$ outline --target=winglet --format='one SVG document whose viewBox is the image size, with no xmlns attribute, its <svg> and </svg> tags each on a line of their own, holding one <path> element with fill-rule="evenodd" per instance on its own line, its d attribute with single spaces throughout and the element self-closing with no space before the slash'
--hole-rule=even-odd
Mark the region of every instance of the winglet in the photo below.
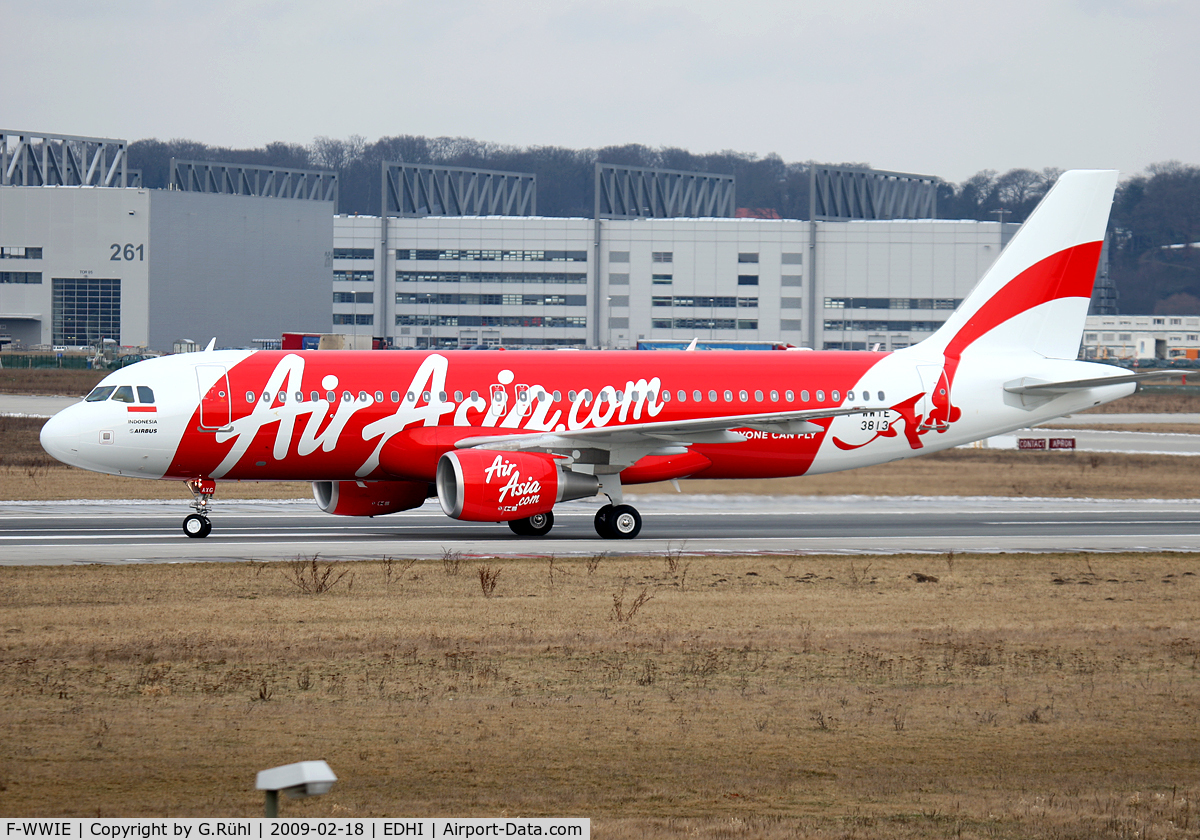
<svg viewBox="0 0 1200 840">
<path fill-rule="evenodd" d="M 685 348 L 685 352 L 695 351 L 698 341 L 698 337 L 694 337 L 687 347 Z"/>
<path fill-rule="evenodd" d="M 209 352 L 213 352 L 215 348 L 215 340 L 216 342 L 215 335 L 210 341 L 205 348 L 203 352 L 207 353 Z"/>
</svg>

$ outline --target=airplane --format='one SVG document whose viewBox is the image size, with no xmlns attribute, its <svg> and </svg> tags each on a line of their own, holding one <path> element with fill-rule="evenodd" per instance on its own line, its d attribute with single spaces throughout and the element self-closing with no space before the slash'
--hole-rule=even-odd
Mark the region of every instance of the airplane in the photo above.
<svg viewBox="0 0 1200 840">
<path fill-rule="evenodd" d="M 849 469 L 935 452 L 1035 424 L 1130 395 L 1146 375 L 1076 359 L 1116 182 L 1116 171 L 1065 172 L 960 306 L 934 334 L 913 346 L 893 351 L 742 352 L 734 351 L 320 351 L 206 350 L 142 361 L 108 375 L 85 399 L 53 416 L 40 431 L 43 449 L 61 462 L 97 472 L 185 482 L 194 497 L 182 529 L 189 538 L 208 537 L 217 481 L 310 480 L 319 509 L 336 515 L 373 516 L 416 508 L 435 496 L 446 515 L 463 521 L 505 522 L 517 536 L 540 537 L 551 532 L 556 503 L 596 496 L 595 531 L 605 539 L 632 539 L 642 529 L 642 516 L 622 498 L 624 486 L 679 479 L 796 477 Z"/>
</svg>

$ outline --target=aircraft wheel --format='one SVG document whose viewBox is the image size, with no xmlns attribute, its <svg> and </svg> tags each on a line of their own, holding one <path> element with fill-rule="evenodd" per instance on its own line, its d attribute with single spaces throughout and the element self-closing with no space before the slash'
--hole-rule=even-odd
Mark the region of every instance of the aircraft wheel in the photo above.
<svg viewBox="0 0 1200 840">
<path fill-rule="evenodd" d="M 549 533 L 554 523 L 554 517 L 552 512 L 547 512 L 533 515 L 527 518 L 509 521 L 509 527 L 516 535 L 523 536 L 542 537 Z"/>
<path fill-rule="evenodd" d="M 190 538 L 203 538 L 208 536 L 212 530 L 212 526 L 209 519 L 199 514 L 191 514 L 184 519 L 183 524 L 183 531 Z"/>
<path fill-rule="evenodd" d="M 606 504 L 597 511 L 594 521 L 594 526 L 597 533 L 600 537 L 607 539 L 611 539 L 615 536 L 610 527 L 610 519 L 614 506 L 610 504 Z"/>
<path fill-rule="evenodd" d="M 544 513 L 535 514 L 526 519 L 527 526 L 527 533 L 532 536 L 539 537 L 544 536 L 549 533 L 553 526 L 554 522 L 554 517 L 552 512 L 548 511 Z"/>
<path fill-rule="evenodd" d="M 628 505 L 620 505 L 613 508 L 608 518 L 608 527 L 613 537 L 620 539 L 633 539 L 639 534 L 642 526 L 642 518 L 636 509 Z"/>
</svg>

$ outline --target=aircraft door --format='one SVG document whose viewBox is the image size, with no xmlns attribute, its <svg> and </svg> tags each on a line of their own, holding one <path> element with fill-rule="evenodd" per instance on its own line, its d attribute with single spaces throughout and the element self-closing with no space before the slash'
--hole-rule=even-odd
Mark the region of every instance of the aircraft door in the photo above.
<svg viewBox="0 0 1200 840">
<path fill-rule="evenodd" d="M 196 373 L 200 402 L 200 427 L 204 429 L 219 429 L 230 425 L 232 404 L 230 388 L 226 368 L 220 365 L 197 365 Z"/>
</svg>

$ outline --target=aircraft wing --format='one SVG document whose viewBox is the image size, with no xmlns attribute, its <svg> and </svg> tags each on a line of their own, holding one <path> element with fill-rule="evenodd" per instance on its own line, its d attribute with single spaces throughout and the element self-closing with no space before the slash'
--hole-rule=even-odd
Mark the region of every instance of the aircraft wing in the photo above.
<svg viewBox="0 0 1200 840">
<path fill-rule="evenodd" d="M 1048 382 L 1027 377 L 1006 384 L 1003 389 L 1010 393 L 1022 395 L 1042 395 L 1046 396 L 1097 387 L 1143 381 L 1151 379 L 1185 374 L 1189 371 L 1171 370 L 1157 370 L 1148 372 L 1134 373 L 1114 376 L 1055 382 Z"/>
<path fill-rule="evenodd" d="M 477 436 L 462 439 L 456 443 L 456 448 L 482 448 L 509 451 L 543 451 L 578 448 L 623 450 L 634 460 L 664 447 L 701 443 L 732 443 L 744 441 L 745 436 L 732 430 L 744 428 L 777 433 L 804 434 L 825 431 L 811 420 L 887 409 L 855 407 L 732 415 L 659 422 L 634 423 L 608 427 L 593 427 L 573 431 Z M 640 450 L 642 454 L 633 457 Z"/>
</svg>

